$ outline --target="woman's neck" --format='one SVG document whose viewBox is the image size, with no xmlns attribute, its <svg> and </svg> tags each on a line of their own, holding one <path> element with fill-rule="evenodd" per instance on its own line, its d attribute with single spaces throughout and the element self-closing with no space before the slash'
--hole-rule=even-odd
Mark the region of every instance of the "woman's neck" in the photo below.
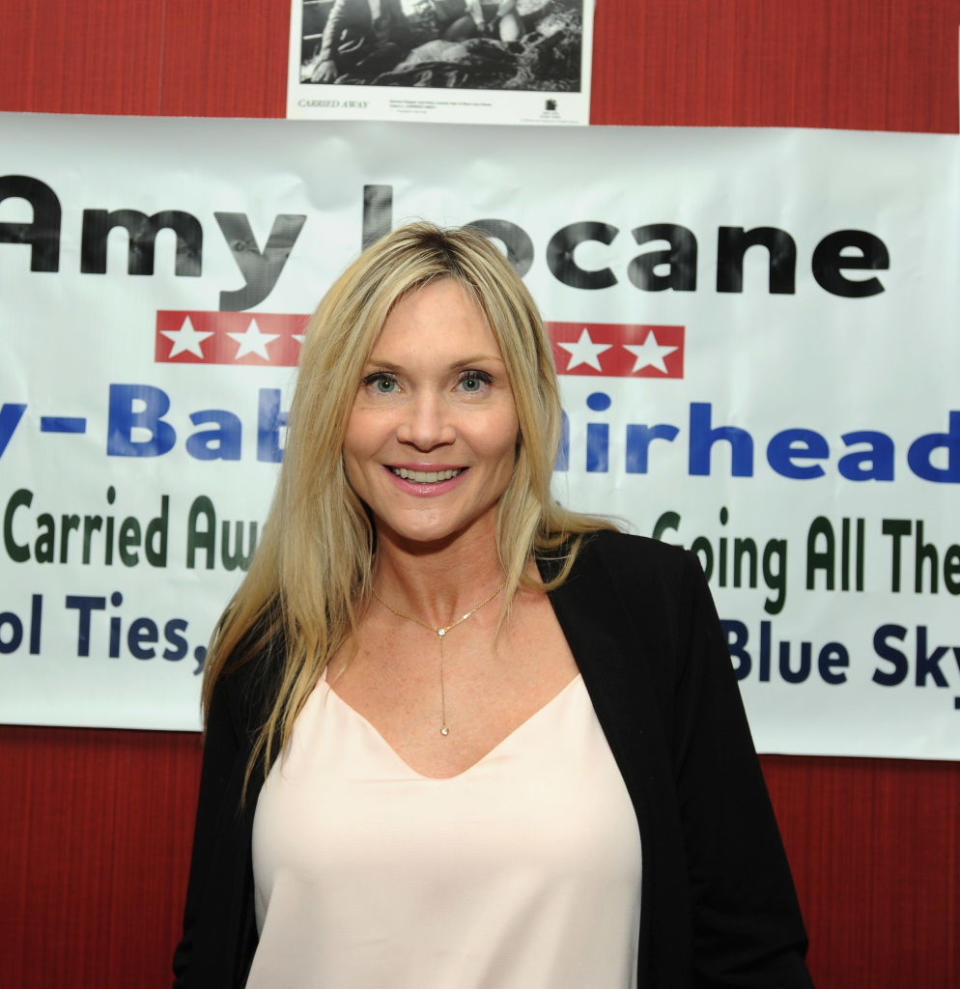
<svg viewBox="0 0 960 989">
<path fill-rule="evenodd" d="M 450 621 L 474 608 L 504 583 L 505 577 L 495 541 L 491 534 L 465 533 L 451 540 L 435 545 L 398 541 L 379 533 L 373 577 L 374 588 L 381 599 L 393 608 L 435 627 L 447 625 Z"/>
</svg>

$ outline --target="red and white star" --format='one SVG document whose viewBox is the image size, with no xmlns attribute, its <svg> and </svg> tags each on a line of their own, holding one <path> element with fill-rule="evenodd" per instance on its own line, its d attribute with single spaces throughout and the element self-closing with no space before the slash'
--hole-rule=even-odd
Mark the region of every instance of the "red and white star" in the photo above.
<svg viewBox="0 0 960 989">
<path fill-rule="evenodd" d="M 162 335 L 172 342 L 172 346 L 167 359 L 173 358 L 182 353 L 189 353 L 203 359 L 204 355 L 201 345 L 207 338 L 215 335 L 211 332 L 197 331 L 194 327 L 189 316 L 186 316 L 179 330 L 161 331 Z"/>
<path fill-rule="evenodd" d="M 230 332 L 226 334 L 238 344 L 238 349 L 233 359 L 238 360 L 250 354 L 254 354 L 266 361 L 271 360 L 267 350 L 268 345 L 274 340 L 278 338 L 279 334 L 266 334 L 261 331 L 255 318 L 252 318 L 246 331 L 242 333 Z"/>
<path fill-rule="evenodd" d="M 634 374 L 646 367 L 653 367 L 666 374 L 668 370 L 663 358 L 679 349 L 675 346 L 659 345 L 654 332 L 651 328 L 641 345 L 622 344 L 624 348 L 635 356 L 636 360 L 630 373 Z"/>
<path fill-rule="evenodd" d="M 588 329 L 584 327 L 577 341 L 573 342 L 556 341 L 558 346 L 568 351 L 570 357 L 566 368 L 567 372 L 583 363 L 598 371 L 602 370 L 599 355 L 611 348 L 611 344 L 594 343 Z"/>
</svg>

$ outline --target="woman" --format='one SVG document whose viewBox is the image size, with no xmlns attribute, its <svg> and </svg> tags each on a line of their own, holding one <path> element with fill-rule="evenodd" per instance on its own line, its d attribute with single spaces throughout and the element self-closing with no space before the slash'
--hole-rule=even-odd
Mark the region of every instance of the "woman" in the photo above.
<svg viewBox="0 0 960 989">
<path fill-rule="evenodd" d="M 355 261 L 323 299 L 308 329 L 277 494 L 250 572 L 219 624 L 205 673 L 206 743 L 184 933 L 173 963 L 179 986 L 277 986 L 622 989 L 629 987 L 808 986 L 803 925 L 716 615 L 695 557 L 561 509 L 549 493 L 562 416 L 548 340 L 528 291 L 495 247 L 477 233 L 416 224 L 388 235 Z"/>
</svg>

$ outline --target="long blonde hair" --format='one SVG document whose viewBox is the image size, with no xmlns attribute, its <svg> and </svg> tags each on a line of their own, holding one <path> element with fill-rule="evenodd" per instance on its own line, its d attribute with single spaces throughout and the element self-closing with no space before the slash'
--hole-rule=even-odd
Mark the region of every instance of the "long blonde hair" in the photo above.
<svg viewBox="0 0 960 989">
<path fill-rule="evenodd" d="M 371 246 L 341 276 L 322 299 L 307 328 L 291 410 L 284 458 L 274 499 L 249 571 L 218 623 L 206 662 L 202 697 L 206 715 L 219 677 L 249 662 L 276 663 L 276 670 L 257 679 L 269 687 L 247 770 L 247 779 L 260 758 L 266 768 L 288 740 L 297 714 L 332 656 L 354 630 L 370 591 L 375 536 L 367 510 L 348 483 L 341 456 L 345 432 L 363 368 L 390 310 L 401 298 L 435 280 L 449 277 L 462 284 L 479 306 L 498 343 L 513 388 L 520 438 L 512 478 L 498 505 L 497 546 L 506 579 L 505 608 L 519 587 L 533 583 L 523 572 L 532 555 L 553 554 L 562 559 L 557 577 L 537 587 L 549 589 L 565 580 L 583 535 L 611 524 L 565 510 L 552 499 L 550 485 L 561 432 L 562 412 L 550 346 L 538 311 L 526 287 L 497 248 L 471 228 L 445 230 L 423 222 L 400 228 Z"/>
</svg>

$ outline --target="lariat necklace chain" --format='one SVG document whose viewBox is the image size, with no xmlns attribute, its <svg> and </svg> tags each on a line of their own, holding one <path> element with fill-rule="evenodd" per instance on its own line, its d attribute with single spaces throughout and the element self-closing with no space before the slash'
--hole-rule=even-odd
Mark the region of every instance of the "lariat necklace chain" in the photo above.
<svg viewBox="0 0 960 989">
<path fill-rule="evenodd" d="M 434 626 L 414 616 L 401 612 L 390 605 L 373 589 L 372 594 L 380 604 L 397 617 L 412 622 L 436 635 L 439 641 L 440 655 L 439 669 L 440 683 L 441 715 L 440 734 L 445 737 L 449 735 L 449 729 L 446 722 L 445 691 L 444 678 L 444 639 L 449 632 L 470 618 L 488 604 L 502 592 L 506 584 L 505 579 L 495 591 L 473 608 L 446 626 Z"/>
</svg>

